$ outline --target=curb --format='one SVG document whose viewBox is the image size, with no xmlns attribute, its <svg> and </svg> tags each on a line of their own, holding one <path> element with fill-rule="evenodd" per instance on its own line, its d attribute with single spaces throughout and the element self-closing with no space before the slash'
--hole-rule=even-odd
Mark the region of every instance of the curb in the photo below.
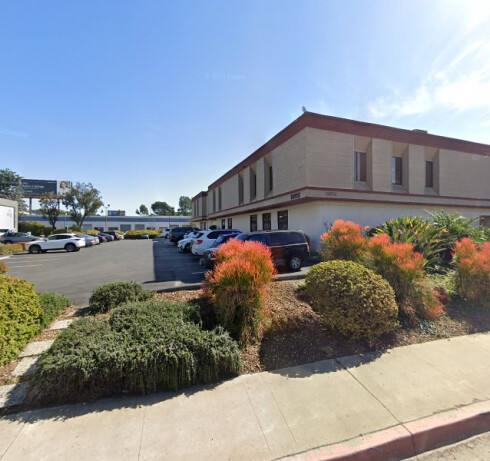
<svg viewBox="0 0 490 461">
<path fill-rule="evenodd" d="M 9 259 L 10 257 L 10 255 L 6 256 L 1 256 L 0 259 L 1 260 Z"/>
<path fill-rule="evenodd" d="M 194 284 L 179 285 L 179 286 L 156 289 L 156 293 L 171 292 L 185 291 L 187 290 L 191 291 L 198 290 L 202 288 L 202 283 L 192 283 Z M 305 273 L 293 273 L 291 274 L 281 274 L 274 279 L 275 282 L 305 279 L 306 275 Z"/>
<path fill-rule="evenodd" d="M 282 460 L 295 461 L 382 461 L 406 459 L 443 446 L 455 443 L 490 430 L 490 401 L 484 401 L 423 418 L 418 420 L 402 424 L 383 430 L 335 444 L 317 448 L 309 451 L 281 458 Z"/>
</svg>

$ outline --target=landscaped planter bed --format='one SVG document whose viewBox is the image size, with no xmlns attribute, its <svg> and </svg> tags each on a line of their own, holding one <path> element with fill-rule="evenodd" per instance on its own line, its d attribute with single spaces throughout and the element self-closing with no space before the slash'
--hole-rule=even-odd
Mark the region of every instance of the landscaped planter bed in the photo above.
<svg viewBox="0 0 490 461">
<path fill-rule="evenodd" d="M 260 343 L 249 347 L 241 351 L 243 366 L 242 373 L 250 373 L 294 366 L 326 359 L 377 350 L 381 351 L 390 348 L 479 332 L 490 331 L 490 313 L 488 309 L 479 308 L 460 302 L 452 302 L 446 306 L 443 314 L 433 321 L 420 321 L 415 326 L 403 325 L 393 333 L 385 335 L 371 346 L 364 341 L 350 341 L 331 331 L 323 325 L 320 315 L 314 312 L 301 294 L 296 291 L 302 281 L 285 281 L 271 283 L 266 307 L 272 314 L 272 325 Z M 159 293 L 156 298 L 168 300 L 198 303 L 204 312 L 212 312 L 201 291 L 181 291 L 170 293 Z M 213 322 L 212 315 L 207 321 Z"/>
</svg>

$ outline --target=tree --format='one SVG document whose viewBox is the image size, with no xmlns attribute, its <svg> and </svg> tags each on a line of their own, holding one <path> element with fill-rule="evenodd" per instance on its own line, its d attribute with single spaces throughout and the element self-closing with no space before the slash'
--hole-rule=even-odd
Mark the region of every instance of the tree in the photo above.
<svg viewBox="0 0 490 461">
<path fill-rule="evenodd" d="M 64 197 L 63 203 L 69 210 L 69 214 L 73 221 L 81 228 L 85 219 L 88 215 L 95 215 L 99 208 L 103 206 L 102 198 L 100 192 L 93 187 L 91 183 L 86 184 L 77 182 L 67 193 Z"/>
<path fill-rule="evenodd" d="M 165 202 L 163 201 L 157 201 L 152 204 L 151 203 L 151 208 L 154 214 L 157 215 L 175 215 L 175 209 Z"/>
<path fill-rule="evenodd" d="M 21 184 L 22 177 L 14 172 L 7 168 L 0 170 L 0 198 L 3 198 L 19 202 L 18 203 L 19 213 L 24 213 L 27 209 L 26 205 L 23 199 L 23 194 Z"/>
<path fill-rule="evenodd" d="M 61 212 L 59 205 L 60 205 L 60 198 L 52 193 L 45 193 L 40 199 L 40 211 L 43 217 L 48 220 L 54 232 L 56 223 Z"/>
<path fill-rule="evenodd" d="M 191 215 L 192 205 L 192 201 L 190 197 L 185 196 L 181 196 L 179 199 L 179 203 L 178 214 L 181 215 L 187 216 Z"/>
<path fill-rule="evenodd" d="M 139 215 L 149 215 L 149 211 L 146 205 L 142 204 L 143 205 L 140 205 L 139 209 L 136 210 L 136 214 Z"/>
</svg>

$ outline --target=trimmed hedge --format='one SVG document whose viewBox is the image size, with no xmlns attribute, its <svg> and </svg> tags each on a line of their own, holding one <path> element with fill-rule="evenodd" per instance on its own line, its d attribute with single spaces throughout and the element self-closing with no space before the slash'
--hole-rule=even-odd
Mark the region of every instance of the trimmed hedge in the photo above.
<svg viewBox="0 0 490 461">
<path fill-rule="evenodd" d="M 22 243 L 15 243 L 13 244 L 1 244 L 0 247 L 0 256 L 3 255 L 8 255 L 23 252 L 25 247 Z"/>
<path fill-rule="evenodd" d="M 150 301 L 124 305 L 112 311 L 110 320 L 82 319 L 75 322 L 58 337 L 50 350 L 43 354 L 36 378 L 37 384 L 30 398 L 45 402 L 63 402 L 117 395 L 127 392 L 143 394 L 160 390 L 176 389 L 199 383 L 209 383 L 238 374 L 241 366 L 239 350 L 237 345 L 224 330 L 204 331 L 198 324 L 187 321 L 196 308 L 181 303 L 173 303 Z"/>
<path fill-rule="evenodd" d="M 121 282 L 115 282 L 107 283 L 96 288 L 91 296 L 89 300 L 89 304 L 92 309 L 98 312 L 107 312 L 121 304 L 129 302 L 144 301 L 152 298 L 156 293 L 144 290 L 140 284 L 133 282 L 119 281 Z"/>
<path fill-rule="evenodd" d="M 141 235 L 144 234 L 148 234 L 150 238 L 151 239 L 156 238 L 161 232 L 161 230 L 131 230 L 124 234 L 124 238 L 127 239 L 141 239 Z"/>
<path fill-rule="evenodd" d="M 71 304 L 70 300 L 65 296 L 59 293 L 46 292 L 44 293 L 39 293 L 39 298 L 42 308 L 43 312 L 41 320 L 41 327 L 44 328 L 50 324 L 61 312 L 64 308 L 70 306 Z"/>
<path fill-rule="evenodd" d="M 42 308 L 38 297 L 34 291 L 34 286 L 26 281 L 12 277 L 6 276 L 0 277 L 0 367 L 17 356 L 28 342 L 33 337 L 39 332 L 42 313 Z"/>
<path fill-rule="evenodd" d="M 383 334 L 394 330 L 397 325 L 398 308 L 393 290 L 386 280 L 369 269 L 355 262 L 338 260 L 320 263 L 312 267 L 306 276 L 305 291 L 314 310 L 320 313 L 329 327 L 352 339 L 366 339 L 371 343 Z"/>
<path fill-rule="evenodd" d="M 5 262 L 1 261 L 0 262 L 0 274 L 4 274 L 10 271 L 8 266 Z"/>
</svg>

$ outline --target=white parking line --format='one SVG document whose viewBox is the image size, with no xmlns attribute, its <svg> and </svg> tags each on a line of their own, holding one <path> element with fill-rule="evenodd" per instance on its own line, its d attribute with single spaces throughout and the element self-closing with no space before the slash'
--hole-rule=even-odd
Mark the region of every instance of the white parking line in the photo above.
<svg viewBox="0 0 490 461">
<path fill-rule="evenodd" d="M 15 266 L 11 266 L 14 270 L 14 268 L 29 267 L 33 267 L 42 266 L 41 264 L 38 264 L 34 265 L 25 265 Z"/>
<path fill-rule="evenodd" d="M 37 259 L 34 261 L 31 259 L 25 259 L 23 260 L 17 260 L 15 261 L 13 260 L 9 262 L 9 265 L 18 264 L 22 264 L 26 262 L 43 262 L 52 261 L 56 261 L 56 259 L 44 259 L 46 260 L 41 259 Z"/>
</svg>

